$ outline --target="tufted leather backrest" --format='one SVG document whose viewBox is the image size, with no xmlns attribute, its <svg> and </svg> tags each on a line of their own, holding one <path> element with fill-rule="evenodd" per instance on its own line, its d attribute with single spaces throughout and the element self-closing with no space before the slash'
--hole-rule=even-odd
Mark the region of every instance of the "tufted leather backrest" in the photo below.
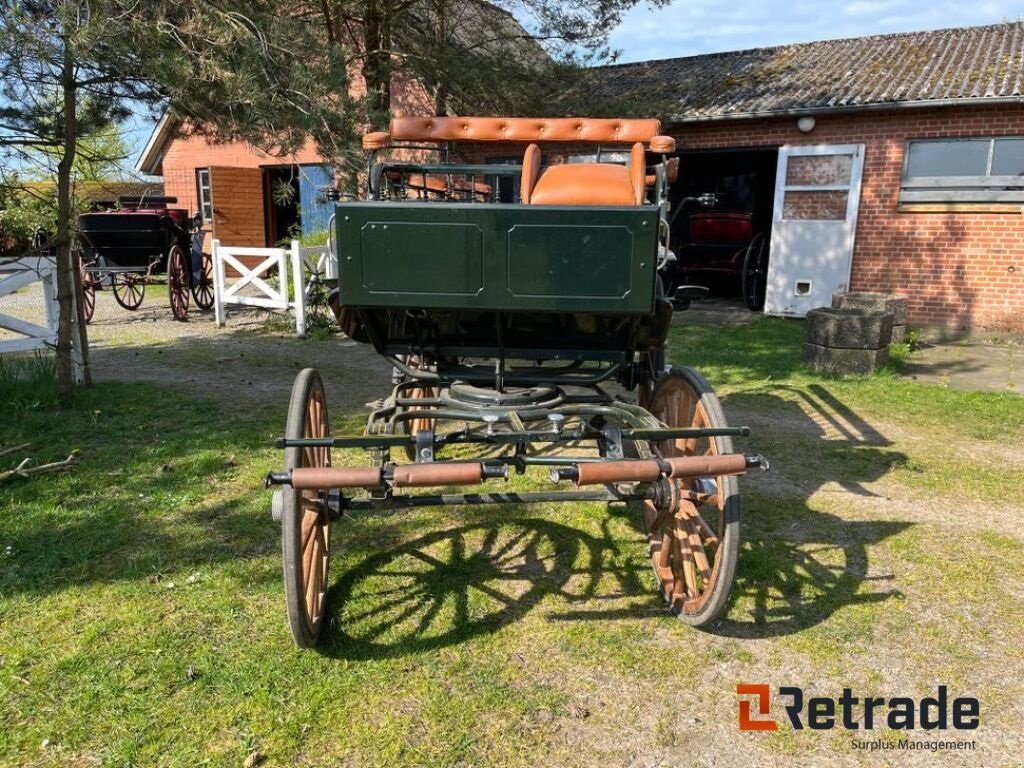
<svg viewBox="0 0 1024 768">
<path fill-rule="evenodd" d="M 631 144 L 637 142 L 648 144 L 660 133 L 660 122 L 655 119 L 469 117 L 410 117 L 393 117 L 390 128 L 390 139 L 402 141 L 429 141 L 582 142 Z"/>
</svg>

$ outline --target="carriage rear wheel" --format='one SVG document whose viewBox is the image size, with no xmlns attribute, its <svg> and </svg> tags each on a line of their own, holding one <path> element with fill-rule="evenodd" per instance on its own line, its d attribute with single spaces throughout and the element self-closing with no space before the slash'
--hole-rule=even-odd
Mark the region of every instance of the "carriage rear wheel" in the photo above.
<svg viewBox="0 0 1024 768">
<path fill-rule="evenodd" d="M 209 254 L 203 253 L 202 256 L 199 278 L 191 287 L 192 295 L 199 309 L 206 311 L 212 308 L 214 303 L 214 287 L 212 273 L 212 259 Z"/>
<path fill-rule="evenodd" d="M 758 311 L 763 309 L 765 303 L 768 259 L 768 242 L 764 232 L 756 234 L 748 247 L 744 259 L 742 278 L 742 291 L 746 305 L 750 311 Z"/>
<path fill-rule="evenodd" d="M 111 283 L 114 296 L 118 304 L 125 309 L 131 311 L 137 310 L 142 303 L 145 293 L 145 280 L 143 276 L 132 273 L 112 272 L 111 277 Z"/>
<path fill-rule="evenodd" d="M 725 608 L 734 577 L 739 547 L 740 500 L 737 480 L 733 475 L 672 482 L 672 497 L 661 511 L 651 502 L 644 503 L 644 521 L 653 568 L 665 600 L 683 622 L 698 627 L 713 621 Z M 707 381 L 691 368 L 674 368 L 658 380 L 651 398 L 650 412 L 668 427 L 727 427 L 719 401 Z M 664 457 L 693 455 L 715 455 L 734 452 L 730 437 L 693 439 L 662 441 L 651 445 Z"/>
<path fill-rule="evenodd" d="M 313 647 L 318 640 L 325 610 L 330 554 L 330 517 L 318 491 L 298 491 L 285 486 L 282 511 L 282 543 L 287 611 L 293 637 L 298 647 L 305 648 Z M 321 377 L 315 369 L 304 369 L 297 376 L 293 386 L 284 436 L 290 439 L 330 436 L 326 399 Z M 285 448 L 285 472 L 302 467 L 328 467 L 332 464 L 330 448 L 293 448 Z"/>
<path fill-rule="evenodd" d="M 82 291 L 82 298 L 84 318 L 86 323 L 91 323 L 95 312 L 96 294 L 97 284 L 92 275 L 87 268 L 84 258 L 80 255 L 78 261 L 78 266 Z"/>
<path fill-rule="evenodd" d="M 187 318 L 189 302 L 189 274 L 183 249 L 176 244 L 171 249 L 168 255 L 167 270 L 169 295 L 172 312 L 174 319 L 180 321 L 185 321 Z"/>
</svg>

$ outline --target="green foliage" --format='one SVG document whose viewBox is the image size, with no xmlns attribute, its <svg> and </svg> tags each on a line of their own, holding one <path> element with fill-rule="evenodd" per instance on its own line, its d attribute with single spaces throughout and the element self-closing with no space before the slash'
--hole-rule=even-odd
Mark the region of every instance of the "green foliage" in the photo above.
<svg viewBox="0 0 1024 768">
<path fill-rule="evenodd" d="M 26 184 L 17 174 L 12 174 L 0 181 L 0 255 L 19 255 L 45 245 L 54 228 L 56 217 L 55 187 Z"/>
<path fill-rule="evenodd" d="M 435 114 L 526 114 L 551 113 L 551 98 L 562 94 L 569 85 L 579 79 L 581 66 L 612 61 L 616 53 L 608 47 L 609 35 L 627 11 L 638 4 L 638 0 L 606 0 L 596 3 L 567 3 L 556 0 L 331 0 L 313 5 L 313 13 L 324 26 L 329 46 L 346 46 L 353 51 L 352 61 L 362 66 L 367 85 L 367 96 L 364 105 L 367 122 L 381 126 L 386 123 L 391 105 L 391 82 L 396 75 L 416 80 L 427 88 Z M 648 0 L 649 7 L 665 5 L 668 0 Z"/>
<path fill-rule="evenodd" d="M 9 418 L 12 412 L 53 408 L 57 405 L 58 397 L 55 376 L 55 366 L 53 356 L 40 353 L 29 355 L 0 355 L 0 403 L 3 403 L 3 411 Z"/>
</svg>

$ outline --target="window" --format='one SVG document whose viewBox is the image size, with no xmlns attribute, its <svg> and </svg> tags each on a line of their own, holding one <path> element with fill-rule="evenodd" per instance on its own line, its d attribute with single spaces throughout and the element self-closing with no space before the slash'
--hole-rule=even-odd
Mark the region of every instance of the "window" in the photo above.
<svg viewBox="0 0 1024 768">
<path fill-rule="evenodd" d="M 1024 137 L 999 137 L 944 140 L 910 140 L 907 145 L 900 199 L 900 203 L 1024 203 Z"/>
<path fill-rule="evenodd" d="M 212 221 L 213 212 L 211 188 L 210 183 L 210 172 L 209 168 L 201 168 L 196 170 L 196 174 L 198 205 L 198 209 L 201 213 L 203 222 L 208 223 Z"/>
</svg>

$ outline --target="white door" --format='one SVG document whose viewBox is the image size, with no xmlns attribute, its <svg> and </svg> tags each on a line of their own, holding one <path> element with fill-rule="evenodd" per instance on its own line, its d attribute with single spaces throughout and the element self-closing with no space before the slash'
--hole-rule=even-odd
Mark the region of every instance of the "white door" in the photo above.
<svg viewBox="0 0 1024 768">
<path fill-rule="evenodd" d="M 829 145 L 825 146 L 783 146 L 779 151 L 772 231 L 766 290 L 765 314 L 802 317 L 814 307 L 830 306 L 832 293 L 848 290 L 859 202 L 864 153 L 864 145 Z"/>
</svg>

